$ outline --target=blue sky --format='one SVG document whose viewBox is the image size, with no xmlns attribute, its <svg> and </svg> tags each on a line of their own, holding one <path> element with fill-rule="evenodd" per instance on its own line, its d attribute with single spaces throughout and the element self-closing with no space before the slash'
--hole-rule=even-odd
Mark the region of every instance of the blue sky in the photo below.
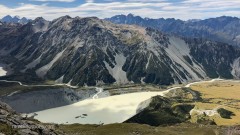
<svg viewBox="0 0 240 135">
<path fill-rule="evenodd" d="M 64 15 L 69 15 L 73 17 L 78 16 L 82 17 L 91 16 L 96 16 L 100 18 L 104 18 L 113 16 L 119 14 L 125 14 L 132 13 L 143 17 L 156 18 L 173 18 L 186 20 L 191 19 L 202 19 L 221 16 L 233 16 L 240 17 L 240 0 L 0 0 L 0 17 L 7 15 L 11 15 L 13 16 L 18 15 L 22 17 L 24 16 L 33 19 L 37 17 L 41 16 L 49 20 L 51 20 Z"/>
</svg>

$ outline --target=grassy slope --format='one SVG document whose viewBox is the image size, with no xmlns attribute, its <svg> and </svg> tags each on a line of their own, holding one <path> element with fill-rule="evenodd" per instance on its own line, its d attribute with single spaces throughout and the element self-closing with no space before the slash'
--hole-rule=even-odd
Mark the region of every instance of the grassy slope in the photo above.
<svg viewBox="0 0 240 135">
<path fill-rule="evenodd" d="M 148 125 L 134 124 L 128 123 L 124 123 L 122 124 L 114 124 L 101 126 L 93 125 L 81 125 L 77 124 L 71 125 L 61 125 L 60 124 L 59 129 L 70 135 L 72 134 L 79 135 L 77 134 L 86 135 L 194 135 L 214 135 L 217 133 L 222 133 L 221 129 L 216 126 L 205 126 L 193 124 L 184 123 L 179 125 L 162 127 L 153 127 Z"/>
<path fill-rule="evenodd" d="M 231 117 L 231 119 L 224 119 L 217 115 L 210 117 L 215 121 L 217 125 L 240 125 L 240 84 L 239 82 L 221 81 L 217 81 L 217 82 L 192 85 L 191 88 L 195 91 L 199 92 L 200 93 L 202 98 L 203 98 L 203 102 L 197 102 L 195 103 L 196 107 L 194 108 L 199 109 L 207 110 L 219 108 L 224 108 L 227 110 L 231 111 L 236 115 Z"/>
</svg>

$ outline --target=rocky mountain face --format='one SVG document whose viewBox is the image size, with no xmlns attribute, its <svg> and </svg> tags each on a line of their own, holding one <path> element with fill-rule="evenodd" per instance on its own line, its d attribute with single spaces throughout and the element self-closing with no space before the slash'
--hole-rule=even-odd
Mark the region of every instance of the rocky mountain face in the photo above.
<svg viewBox="0 0 240 135">
<path fill-rule="evenodd" d="M 114 23 L 121 24 L 133 24 L 145 27 L 151 27 L 159 30 L 166 33 L 179 35 L 179 36 L 195 38 L 203 38 L 222 42 L 234 45 L 240 46 L 240 19 L 235 17 L 229 17 L 225 16 L 203 20 L 191 20 L 187 21 L 177 20 L 172 18 L 168 19 L 164 19 L 162 18 L 158 19 L 142 18 L 139 16 L 135 16 L 131 14 L 130 14 L 126 16 L 124 15 L 118 15 L 111 18 L 107 18 L 106 20 L 108 20 Z"/>
<path fill-rule="evenodd" d="M 0 101 L 0 134 L 4 134 L 8 135 L 12 134 L 13 135 L 19 134 L 17 135 L 58 135 L 63 133 L 59 132 L 57 134 L 54 130 L 54 126 L 47 126 L 46 124 L 44 125 L 39 122 L 35 121 L 37 120 L 33 120 L 26 118 L 25 118 L 16 113 L 11 107 L 4 103 Z"/>
<path fill-rule="evenodd" d="M 25 17 L 20 18 L 19 16 L 15 16 L 13 17 L 9 15 L 6 16 L 1 19 L 0 19 L 2 22 L 9 23 L 13 23 L 26 24 L 32 20 L 30 19 L 28 19 Z"/>
<path fill-rule="evenodd" d="M 183 83 L 188 81 L 219 77 L 230 78 L 240 78 L 240 50 L 236 47 L 231 46 L 227 44 L 202 39 L 192 38 L 182 38 L 175 36 L 166 35 L 159 31 L 151 28 L 145 28 L 137 26 L 113 24 L 107 21 L 92 17 L 90 18 L 73 18 L 65 16 L 49 22 L 40 17 L 23 26 L 7 27 L 6 24 L 0 26 L 0 30 L 5 30 L 5 32 L 0 32 L 0 61 L 9 65 L 14 73 L 7 79 L 18 79 L 22 81 L 27 79 L 21 76 L 34 76 L 43 80 L 53 80 L 57 83 L 63 83 L 82 86 L 87 85 L 109 84 L 116 83 L 120 84 L 129 83 L 150 83 L 163 85 L 167 85 L 175 83 Z M 21 80 L 15 76 L 20 75 Z"/>
<path fill-rule="evenodd" d="M 41 90 L 37 90 L 25 92 L 15 92 L 5 96 L 0 97 L 0 100 L 6 103 L 11 106 L 14 110 L 20 113 L 31 113 L 48 109 L 64 106 L 71 104 L 90 98 L 95 94 L 95 90 L 94 89 L 88 90 L 82 90 L 74 91 L 73 89 L 65 88 L 49 88 L 44 90 L 43 87 Z"/>
<path fill-rule="evenodd" d="M 158 96 L 151 98 L 151 102 L 150 105 L 146 108 L 142 110 L 142 111 L 126 121 L 124 122 L 130 123 L 134 123 L 147 124 L 152 126 L 167 125 L 172 125 L 178 123 L 182 123 L 190 119 L 191 118 L 190 113 L 189 115 L 190 110 L 194 108 L 194 105 L 185 104 L 179 105 L 174 105 L 174 103 L 178 103 L 178 101 L 173 99 L 170 100 L 170 99 L 159 96 Z"/>
</svg>

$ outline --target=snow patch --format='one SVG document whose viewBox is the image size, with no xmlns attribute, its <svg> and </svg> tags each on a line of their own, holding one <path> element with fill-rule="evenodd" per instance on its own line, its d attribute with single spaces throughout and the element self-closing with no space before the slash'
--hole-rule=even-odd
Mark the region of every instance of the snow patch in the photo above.
<svg viewBox="0 0 240 135">
<path fill-rule="evenodd" d="M 32 24 L 33 28 L 33 30 L 35 33 L 40 32 L 47 31 L 49 26 L 49 22 L 45 21 L 44 23 L 39 23 L 39 22 L 36 24 Z"/>
<path fill-rule="evenodd" d="M 62 55 L 65 50 L 64 50 L 60 52 L 53 58 L 53 60 L 51 62 L 44 66 L 40 68 L 36 71 L 36 73 L 39 77 L 43 78 L 49 70 L 58 59 L 59 61 L 59 59 Z"/>
<path fill-rule="evenodd" d="M 144 80 L 145 78 L 146 77 L 141 77 L 141 78 L 140 82 L 141 80 L 141 84 L 145 84 Z"/>
<path fill-rule="evenodd" d="M 74 48 L 77 49 L 83 47 L 85 43 L 84 41 L 80 41 L 80 38 L 77 38 L 77 40 L 76 38 L 72 44 L 72 46 L 76 47 Z"/>
<path fill-rule="evenodd" d="M 55 80 L 55 83 L 63 83 L 63 81 L 64 75 L 59 78 L 60 79 Z"/>
<path fill-rule="evenodd" d="M 183 78 L 182 77 L 176 70 L 176 69 L 171 66 L 173 65 L 170 65 L 171 69 L 173 69 L 174 73 L 171 73 L 172 78 L 173 76 L 174 81 L 176 84 L 179 83 L 177 79 L 178 78 L 180 81 L 185 83 L 186 81 L 187 83 L 187 80 Z M 177 78 L 174 77 L 176 76 Z"/>
<path fill-rule="evenodd" d="M 40 63 L 42 55 L 39 56 L 39 57 L 27 65 L 26 64 L 26 69 L 31 69 L 35 67 L 37 66 L 35 65 L 38 65 Z"/>
<path fill-rule="evenodd" d="M 150 54 L 148 58 L 148 59 L 145 69 L 147 69 L 149 65 L 150 60 L 152 56 L 152 54 Z"/>
<path fill-rule="evenodd" d="M 7 75 L 7 71 L 5 70 L 4 69 L 3 65 L 2 67 L 0 63 L 0 76 L 6 76 Z"/>
<path fill-rule="evenodd" d="M 72 79 L 67 83 L 67 85 L 71 85 Z"/>
<path fill-rule="evenodd" d="M 147 50 L 150 50 L 155 56 L 159 57 L 160 56 L 158 50 L 159 50 L 158 47 L 159 46 L 157 42 L 151 39 L 151 37 L 147 36 L 146 35 L 147 39 L 146 37 L 147 42 L 146 40 L 147 44 Z"/>
<path fill-rule="evenodd" d="M 184 56 L 188 56 L 190 58 L 192 57 L 189 55 L 190 51 L 189 47 L 188 46 L 185 41 L 179 38 L 171 37 L 169 41 L 171 43 L 167 46 L 169 47 L 165 49 L 168 54 L 168 55 L 172 60 L 174 62 L 178 63 L 183 69 L 179 68 L 182 72 L 184 68 L 186 70 L 188 74 L 186 74 L 183 72 L 187 78 L 188 76 L 194 80 L 202 80 L 198 76 L 191 68 L 191 67 L 186 61 L 183 57 Z M 201 75 L 205 75 L 205 72 L 199 67 L 197 67 L 198 71 Z M 195 66 L 197 66 L 196 63 Z"/>
<path fill-rule="evenodd" d="M 235 41 L 239 42 L 240 40 L 240 35 L 239 35 L 235 37 L 234 41 Z"/>
<path fill-rule="evenodd" d="M 116 82 L 116 83 L 120 84 L 124 84 L 129 83 L 129 80 L 127 79 L 127 75 L 125 71 L 122 70 L 122 68 L 126 60 L 126 57 L 122 54 L 116 54 L 115 58 L 116 64 L 114 67 L 115 68 L 111 68 L 109 64 L 105 61 L 104 62 L 105 65 L 110 74 L 115 78 Z"/>
</svg>

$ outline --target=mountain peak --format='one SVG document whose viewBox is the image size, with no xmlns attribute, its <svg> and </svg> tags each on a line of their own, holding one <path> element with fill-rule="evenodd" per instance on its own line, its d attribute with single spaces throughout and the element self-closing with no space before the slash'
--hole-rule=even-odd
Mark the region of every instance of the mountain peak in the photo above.
<svg viewBox="0 0 240 135">
<path fill-rule="evenodd" d="M 2 18 L 12 18 L 12 16 L 8 15 L 5 16 L 5 17 Z"/>
<path fill-rule="evenodd" d="M 30 21 L 32 22 L 28 24 L 31 25 L 32 25 L 33 30 L 35 33 L 38 32 L 42 32 L 47 30 L 50 22 L 46 20 L 42 17 L 38 17 L 36 18 L 32 21 Z"/>
<path fill-rule="evenodd" d="M 31 20 L 26 18 L 27 17 L 20 18 L 20 16 L 17 16 L 17 15 L 13 17 L 9 15 L 6 16 L 1 19 L 2 22 L 11 23 L 16 23 L 25 24 L 29 22 Z"/>
<path fill-rule="evenodd" d="M 12 18 L 18 19 L 21 19 L 20 16 L 17 15 Z"/>
<path fill-rule="evenodd" d="M 201 20 L 191 19 L 193 20 L 184 21 L 179 19 L 171 18 L 165 18 L 167 19 L 162 18 L 156 19 L 146 18 L 142 18 L 139 16 L 133 16 L 133 14 L 126 15 L 128 16 L 117 15 L 110 18 L 106 18 L 106 20 L 113 22 L 111 23 L 121 24 L 138 25 L 144 27 L 149 27 L 160 30 L 161 31 L 168 34 L 194 38 L 195 37 L 201 37 L 207 39 L 218 41 L 234 45 L 240 46 L 240 34 L 240 30 L 238 26 L 240 25 L 240 19 L 236 17 L 227 16 L 223 16 Z"/>
<path fill-rule="evenodd" d="M 187 20 L 187 22 L 197 22 L 202 20 L 200 19 L 191 19 Z"/>
<path fill-rule="evenodd" d="M 1 19 L 2 22 L 10 22 L 10 20 L 14 19 L 9 15 L 6 16 Z"/>
<path fill-rule="evenodd" d="M 66 16 L 63 16 L 57 19 L 72 19 L 72 17 L 68 15 L 64 15 Z"/>
<path fill-rule="evenodd" d="M 38 17 L 33 20 L 34 21 L 36 22 L 41 21 L 47 21 L 42 17 Z"/>
<path fill-rule="evenodd" d="M 126 16 L 129 17 L 134 17 L 134 14 L 130 13 Z"/>
</svg>

